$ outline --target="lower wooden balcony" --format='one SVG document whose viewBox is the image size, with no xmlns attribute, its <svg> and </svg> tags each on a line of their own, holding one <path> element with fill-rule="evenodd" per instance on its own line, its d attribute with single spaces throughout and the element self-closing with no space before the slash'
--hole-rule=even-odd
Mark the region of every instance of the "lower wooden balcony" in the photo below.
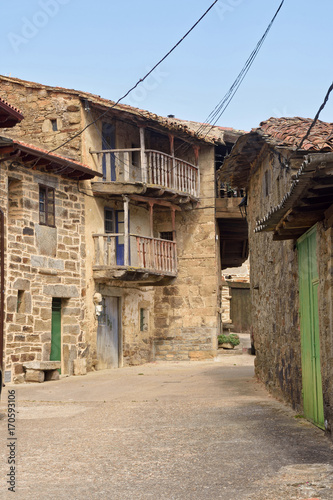
<svg viewBox="0 0 333 500">
<path fill-rule="evenodd" d="M 93 234 L 95 253 L 93 267 L 93 276 L 96 282 L 106 282 L 110 280 L 117 280 L 141 283 L 146 286 L 156 284 L 164 284 L 177 276 L 177 253 L 176 242 L 167 240 L 132 234 L 125 235 L 122 233 L 109 233 L 105 234 Z"/>
</svg>

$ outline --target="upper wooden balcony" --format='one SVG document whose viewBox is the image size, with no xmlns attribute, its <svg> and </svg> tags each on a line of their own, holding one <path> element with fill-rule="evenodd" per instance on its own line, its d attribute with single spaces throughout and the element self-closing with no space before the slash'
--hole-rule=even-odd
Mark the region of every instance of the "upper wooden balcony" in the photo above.
<svg viewBox="0 0 333 500">
<path fill-rule="evenodd" d="M 150 284 L 158 284 L 159 281 L 177 277 L 177 253 L 176 242 L 162 239 L 132 234 L 116 233 L 107 233 L 105 234 L 93 234 L 95 253 L 93 267 L 93 276 L 96 281 L 101 282 L 105 282 L 116 279 L 116 280 L 129 281 L 141 283 L 146 286 Z"/>
<path fill-rule="evenodd" d="M 245 189 L 241 188 L 234 188 L 226 183 L 217 182 L 217 196 L 215 201 L 216 215 L 216 219 L 222 219 L 226 218 L 231 219 L 243 219 L 239 206 L 246 194 Z"/>
<path fill-rule="evenodd" d="M 94 158 L 95 164 L 98 170 L 103 172 L 103 181 L 93 182 L 92 187 L 94 193 L 99 194 L 121 195 L 134 194 L 150 196 L 169 199 L 175 202 L 183 203 L 189 201 L 197 201 L 200 193 L 200 182 L 199 167 L 188 162 L 165 153 L 153 150 L 143 150 L 139 147 L 129 149 L 117 149 L 90 151 Z"/>
</svg>

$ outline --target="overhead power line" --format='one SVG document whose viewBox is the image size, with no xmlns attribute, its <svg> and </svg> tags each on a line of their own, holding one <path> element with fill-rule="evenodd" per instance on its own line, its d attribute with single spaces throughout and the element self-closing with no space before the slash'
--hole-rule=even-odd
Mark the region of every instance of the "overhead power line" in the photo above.
<svg viewBox="0 0 333 500">
<path fill-rule="evenodd" d="M 241 71 L 223 98 L 216 106 L 213 110 L 208 116 L 203 124 L 197 129 L 197 134 L 203 134 L 207 128 L 205 136 L 207 135 L 220 118 L 229 105 L 234 96 L 246 75 L 253 63 L 271 28 L 285 0 L 282 0 L 274 16 L 268 26 L 263 35 L 260 39 L 255 48 L 250 55 Z"/>
<path fill-rule="evenodd" d="M 219 0 L 215 0 L 210 6 L 196 22 L 174 46 L 161 58 L 145 76 L 141 78 L 121 97 L 109 108 L 104 112 L 97 117 L 96 119 L 89 123 L 81 130 L 65 141 L 62 144 L 51 150 L 47 154 L 53 153 L 58 150 L 73 140 L 84 132 L 88 128 L 106 115 L 112 109 L 116 106 L 123 100 L 141 83 L 146 80 L 157 67 L 178 47 L 183 41 L 195 28 L 203 19 L 218 1 Z"/>
<path fill-rule="evenodd" d="M 296 151 L 300 150 L 304 142 L 309 136 L 311 131 L 318 119 L 321 112 L 324 108 L 325 107 L 328 100 L 330 94 L 333 89 L 333 83 L 332 83 L 329 88 L 327 92 L 323 102 L 317 112 L 308 130 L 300 142 L 298 146 Z"/>
</svg>

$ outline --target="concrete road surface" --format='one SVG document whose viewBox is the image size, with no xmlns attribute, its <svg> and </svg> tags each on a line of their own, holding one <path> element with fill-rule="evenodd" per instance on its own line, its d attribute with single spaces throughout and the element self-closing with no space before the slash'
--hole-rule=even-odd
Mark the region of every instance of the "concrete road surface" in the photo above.
<svg viewBox="0 0 333 500">
<path fill-rule="evenodd" d="M 21 500 L 92 500 L 96 499 L 129 500 L 216 499 L 231 500 L 254 499 L 258 500 L 333 499 L 333 456 L 331 443 L 321 431 L 268 395 L 265 390 L 253 377 L 253 357 L 244 354 L 220 356 L 219 362 L 156 363 L 134 367 L 90 373 L 86 376 L 66 378 L 41 384 L 7 385 L 3 392 L 1 407 L 1 473 L 0 498 Z M 7 414 L 7 400 L 11 402 L 10 423 Z M 17 411 L 13 422 L 13 409 Z"/>
</svg>

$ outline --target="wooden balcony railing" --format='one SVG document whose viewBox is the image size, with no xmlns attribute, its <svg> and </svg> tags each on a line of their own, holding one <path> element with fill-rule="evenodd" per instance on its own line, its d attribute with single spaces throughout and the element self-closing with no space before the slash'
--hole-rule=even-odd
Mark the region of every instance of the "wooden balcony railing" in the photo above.
<svg viewBox="0 0 333 500">
<path fill-rule="evenodd" d="M 187 162 L 158 151 L 150 150 L 146 150 L 148 177 L 148 183 L 159 185 L 171 188 L 171 189 L 184 192 L 196 197 L 199 197 L 199 168 Z"/>
<path fill-rule="evenodd" d="M 103 151 L 91 151 L 91 154 L 96 155 L 97 161 L 97 168 L 104 173 L 103 180 L 107 182 L 117 181 L 118 182 L 142 182 L 167 188 L 198 198 L 200 190 L 200 182 L 199 167 L 185 161 L 155 150 L 146 150 L 142 151 L 138 148 L 130 149 L 115 149 Z"/>
<path fill-rule="evenodd" d="M 136 236 L 137 248 L 139 260 L 139 266 L 142 268 L 155 270 L 159 272 L 163 272 L 175 274 L 177 273 L 177 263 L 176 242 L 172 241 L 146 237 Z"/>
<path fill-rule="evenodd" d="M 126 253 L 124 249 L 126 242 L 124 233 L 109 233 L 105 234 L 93 234 L 95 252 L 94 267 L 112 268 L 125 266 L 135 269 L 141 269 L 160 274 L 165 274 L 177 275 L 177 259 L 176 242 L 156 238 L 146 237 L 130 234 L 127 241 L 128 249 Z M 128 255 L 128 262 L 125 261 L 125 255 Z"/>
</svg>

